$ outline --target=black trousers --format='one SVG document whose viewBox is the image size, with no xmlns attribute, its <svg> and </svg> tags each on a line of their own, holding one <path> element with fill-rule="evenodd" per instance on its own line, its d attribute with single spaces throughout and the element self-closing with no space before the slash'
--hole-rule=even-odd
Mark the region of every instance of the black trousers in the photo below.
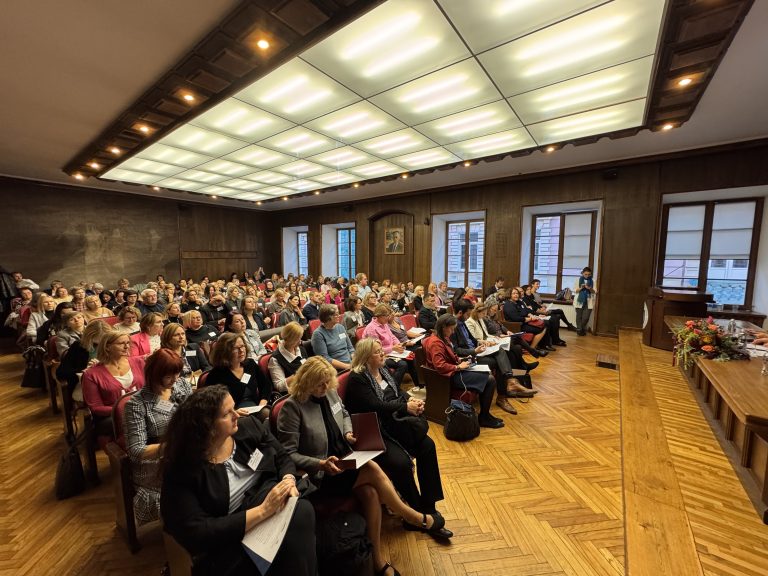
<svg viewBox="0 0 768 576">
<path fill-rule="evenodd" d="M 387 358 L 385 362 L 386 367 L 392 374 L 394 381 L 399 387 L 402 382 L 405 373 L 409 371 L 408 363 L 405 360 L 392 358 Z"/>
<path fill-rule="evenodd" d="M 375 459 L 389 477 L 396 489 L 411 507 L 420 512 L 429 514 L 435 512 L 435 503 L 444 499 L 436 450 L 434 442 L 429 436 L 425 436 L 418 445 L 409 447 L 410 455 L 400 445 L 388 438 L 384 438 L 386 451 Z M 411 456 L 416 459 L 416 470 L 419 483 L 418 488 L 414 479 Z"/>
<path fill-rule="evenodd" d="M 566 317 L 564 311 L 560 309 L 552 309 L 548 311 L 548 314 L 557 319 L 558 327 L 560 322 L 563 322 L 566 326 L 570 326 L 570 324 Z"/>
</svg>

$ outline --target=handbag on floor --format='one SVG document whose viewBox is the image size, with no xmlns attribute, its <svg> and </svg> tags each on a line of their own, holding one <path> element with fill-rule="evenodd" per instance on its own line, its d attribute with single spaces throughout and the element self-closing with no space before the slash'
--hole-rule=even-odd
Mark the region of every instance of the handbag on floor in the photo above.
<svg viewBox="0 0 768 576">
<path fill-rule="evenodd" d="M 55 494 L 57 499 L 61 500 L 69 498 L 78 494 L 85 490 L 86 485 L 86 481 L 82 464 L 77 446 L 73 444 L 61 456 L 58 465 L 55 480 Z"/>
<path fill-rule="evenodd" d="M 445 409 L 446 419 L 444 426 L 444 434 L 447 439 L 457 441 L 466 441 L 477 437 L 480 433 L 480 428 L 477 414 L 473 406 L 460 400 L 452 399 L 449 407 Z"/>
</svg>

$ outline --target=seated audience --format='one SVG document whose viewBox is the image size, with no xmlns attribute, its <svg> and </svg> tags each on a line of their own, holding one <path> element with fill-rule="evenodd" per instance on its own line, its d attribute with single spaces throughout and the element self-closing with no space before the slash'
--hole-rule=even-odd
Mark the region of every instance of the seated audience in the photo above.
<svg viewBox="0 0 768 576">
<path fill-rule="evenodd" d="M 222 326 L 229 312 L 229 310 L 225 304 L 225 298 L 221 293 L 216 293 L 212 295 L 207 304 L 204 305 L 200 311 L 206 323 L 210 325 Z"/>
<path fill-rule="evenodd" d="M 284 326 L 280 334 L 279 345 L 270 358 L 268 368 L 274 389 L 283 394 L 287 393 L 291 380 L 305 360 L 301 347 L 301 339 L 305 329 L 297 323 L 293 322 Z"/>
<path fill-rule="evenodd" d="M 414 296 L 412 301 L 414 305 L 414 309 L 417 313 L 422 308 L 423 304 L 423 300 L 425 293 L 423 285 L 419 285 L 414 288 Z"/>
<path fill-rule="evenodd" d="M 359 298 L 349 298 L 344 302 L 345 310 L 343 317 L 343 323 L 348 337 L 353 341 L 356 339 L 356 330 L 366 325 L 365 317 L 362 311 L 362 300 Z"/>
<path fill-rule="evenodd" d="M 232 284 L 227 288 L 226 295 L 225 304 L 230 311 L 239 311 L 241 306 L 242 297 L 242 293 L 239 286 Z"/>
<path fill-rule="evenodd" d="M 165 324 L 172 323 L 182 325 L 183 323 L 181 308 L 180 304 L 177 302 L 173 302 L 167 305 L 166 312 L 166 318 L 164 322 Z"/>
<path fill-rule="evenodd" d="M 435 445 L 432 439 L 427 435 L 428 425 L 423 413 L 424 401 L 413 398 L 402 392 L 384 365 L 385 352 L 380 343 L 367 337 L 356 344 L 353 364 L 344 402 L 350 413 L 376 412 L 387 451 L 375 459 L 391 480 L 397 490 L 411 507 L 421 512 L 429 514 L 436 512 L 435 503 L 444 499 Z M 416 459 L 420 490 L 415 484 L 411 457 Z M 449 539 L 453 534 L 444 528 L 433 535 Z"/>
<path fill-rule="evenodd" d="M 541 348 L 548 351 L 555 350 L 549 344 L 544 323 L 520 300 L 520 291 L 516 288 L 512 288 L 509 293 L 509 299 L 503 301 L 503 315 L 506 321 L 521 323 L 521 330 L 534 335 L 532 346 L 537 348 Z"/>
<path fill-rule="evenodd" d="M 245 534 L 278 512 L 285 504 L 288 497 L 297 496 L 295 466 L 284 448 L 270 433 L 267 425 L 251 418 L 238 418 L 233 399 L 224 386 L 212 386 L 196 392 L 177 408 L 168 426 L 163 454 L 163 478 L 161 494 L 161 511 L 164 527 L 193 557 L 193 574 L 259 574 L 241 543 Z M 269 570 L 272 575 L 315 576 L 317 572 L 314 511 L 308 500 L 299 499 L 283 540 Z M 260 455 L 258 466 L 249 467 L 249 461 L 256 454 Z"/>
<path fill-rule="evenodd" d="M 457 321 L 453 315 L 445 314 L 438 319 L 433 335 L 426 338 L 423 342 L 427 366 L 450 380 L 451 387 L 458 390 L 470 390 L 478 393 L 480 398 L 480 411 L 478 419 L 481 427 L 500 428 L 504 426 L 504 421 L 491 415 L 490 409 L 496 385 L 494 377 L 489 372 L 478 372 L 466 371 L 472 365 L 469 360 L 459 359 L 454 351 L 451 337 L 456 329 Z"/>
<path fill-rule="evenodd" d="M 336 288 L 332 287 L 326 292 L 325 297 L 325 304 L 333 304 L 340 308 L 343 304 L 343 300 L 340 291 Z"/>
<path fill-rule="evenodd" d="M 97 362 L 96 355 L 99 343 L 106 333 L 114 332 L 106 322 L 96 321 L 87 325 L 84 329 L 81 338 L 73 343 L 56 368 L 56 377 L 68 384 L 68 393 L 70 396 L 80 380 L 79 374 Z"/>
<path fill-rule="evenodd" d="M 543 320 L 547 329 L 547 333 L 550 337 L 552 344 L 565 347 L 567 343 L 561 339 L 559 335 L 560 315 L 563 314 L 561 310 L 557 310 L 560 314 L 550 313 L 546 307 L 539 304 L 535 299 L 530 285 L 526 285 L 521 287 L 523 295 L 521 299 L 524 304 L 535 314 L 545 316 Z"/>
<path fill-rule="evenodd" d="M 492 345 L 498 342 L 496 339 L 501 334 L 492 334 L 488 327 L 488 307 L 484 304 L 480 304 L 471 309 L 470 316 L 466 321 L 466 326 L 472 336 L 476 342 L 488 345 Z M 522 349 L 516 341 L 511 340 L 509 349 L 507 353 L 511 367 L 520 369 L 531 370 L 538 366 L 539 362 L 529 363 L 525 362 L 522 355 Z"/>
<path fill-rule="evenodd" d="M 38 330 L 36 344 L 42 346 L 46 346 L 48 340 L 52 337 L 56 336 L 58 332 L 66 328 L 63 317 L 67 313 L 73 311 L 71 302 L 62 302 L 57 304 L 50 319 L 44 322 Z"/>
<path fill-rule="evenodd" d="M 440 304 L 438 305 L 443 305 L 447 306 L 451 299 L 448 293 L 448 287 L 447 282 L 441 281 L 438 285 L 436 295 Z"/>
<path fill-rule="evenodd" d="M 130 398 L 125 407 L 124 424 L 127 452 L 131 462 L 131 470 L 134 489 L 133 506 L 138 526 L 160 518 L 160 495 L 161 481 L 159 465 L 163 438 L 169 423 L 177 407 L 193 393 L 189 383 L 180 376 L 183 366 L 182 359 L 169 350 L 160 349 L 147 357 L 145 365 L 145 386 Z"/>
<path fill-rule="evenodd" d="M 72 310 L 64 314 L 63 319 L 64 328 L 57 332 L 55 342 L 56 348 L 59 358 L 63 358 L 71 345 L 75 342 L 80 339 L 85 325 L 85 321 L 83 313 Z"/>
<path fill-rule="evenodd" d="M 487 312 L 483 319 L 483 323 L 489 335 L 497 337 L 510 336 L 512 343 L 519 346 L 523 350 L 535 358 L 542 356 L 546 356 L 548 352 L 538 350 L 531 346 L 525 339 L 522 334 L 517 334 L 508 330 L 495 319 L 498 313 L 501 305 L 497 302 L 488 306 Z M 494 294 L 506 297 L 506 290 L 500 290 Z"/>
<path fill-rule="evenodd" d="M 161 336 L 161 347 L 170 350 L 175 353 L 181 358 L 184 365 L 182 369 L 182 377 L 189 379 L 193 372 L 201 371 L 204 372 L 210 370 L 211 367 L 205 354 L 201 348 L 196 344 L 192 343 L 187 343 L 184 327 L 174 323 L 170 323 L 164 327 Z"/>
<path fill-rule="evenodd" d="M 158 350 L 161 346 L 161 335 L 164 326 L 162 314 L 153 312 L 148 312 L 142 318 L 140 322 L 140 332 L 131 336 L 131 356 L 146 356 Z"/>
<path fill-rule="evenodd" d="M 369 289 L 370 290 L 364 294 L 362 301 L 363 305 L 360 310 L 362 313 L 365 325 L 369 324 L 375 316 L 375 310 L 378 304 L 378 295 Z"/>
<path fill-rule="evenodd" d="M 213 367 L 207 377 L 206 386 L 221 384 L 225 385 L 234 400 L 236 409 L 247 409 L 247 413 L 255 413 L 260 420 L 266 419 L 269 414 L 269 403 L 272 390 L 270 384 L 261 372 L 257 364 L 254 360 L 247 357 L 247 346 L 244 339 L 241 335 L 227 332 L 221 335 L 211 353 L 210 360 Z"/>
<path fill-rule="evenodd" d="M 418 325 L 426 330 L 433 330 L 437 321 L 438 313 L 436 296 L 432 293 L 427 293 L 423 298 L 423 305 L 419 310 L 417 318 L 418 322 Z"/>
<path fill-rule="evenodd" d="M 576 326 L 569 321 L 566 316 L 564 311 L 562 309 L 554 308 L 547 309 L 543 305 L 542 299 L 539 293 L 541 282 L 539 279 L 533 279 L 531 283 L 531 290 L 530 295 L 536 305 L 531 307 L 541 312 L 538 313 L 546 313 L 552 316 L 556 316 L 559 322 L 563 322 L 569 330 L 576 330 Z"/>
<path fill-rule="evenodd" d="M 243 299 L 242 306 L 242 313 L 246 322 L 246 327 L 250 329 L 261 330 L 267 330 L 271 323 L 271 318 L 268 317 L 264 318 L 259 310 L 259 307 L 257 298 L 253 296 L 247 296 Z"/>
<path fill-rule="evenodd" d="M 389 479 L 375 461 L 369 461 L 358 469 L 342 470 L 335 463 L 350 452 L 356 441 L 352 428 L 351 420 L 336 391 L 337 384 L 335 370 L 324 358 L 316 356 L 307 360 L 297 373 L 289 389 L 290 396 L 280 411 L 277 424 L 278 436 L 298 468 L 307 472 L 317 489 L 309 498 L 318 500 L 331 496 L 356 494 L 361 502 L 366 519 L 368 536 L 373 544 L 374 568 L 377 574 L 398 574 L 384 558 L 380 540 L 381 518 L 381 501 L 415 529 L 438 535 L 446 523 L 439 513 L 422 513 L 406 505 L 398 495 Z M 372 485 L 379 498 L 372 498 L 358 492 L 359 487 Z"/>
<path fill-rule="evenodd" d="M 281 327 L 291 322 L 295 322 L 304 326 L 308 324 L 308 322 L 304 315 L 300 306 L 300 299 L 298 294 L 291 294 L 287 300 L 286 306 L 280 314 L 277 324 L 277 327 Z"/>
<path fill-rule="evenodd" d="M 379 342 L 384 352 L 385 356 L 393 352 L 402 354 L 406 352 L 405 347 L 392 332 L 389 326 L 390 317 L 392 314 L 391 308 L 384 304 L 380 304 L 376 306 L 374 318 L 365 328 L 363 335 L 363 339 L 373 339 Z M 404 359 L 386 357 L 384 363 L 386 368 L 393 371 L 392 377 L 398 387 L 402 382 L 404 374 L 408 371 L 408 365 Z"/>
<path fill-rule="evenodd" d="M 286 306 L 286 302 L 287 294 L 282 288 L 278 288 L 274 293 L 272 297 L 272 301 L 267 305 L 266 312 L 270 315 L 276 314 L 280 314 Z"/>
<path fill-rule="evenodd" d="M 163 314 L 165 310 L 165 306 L 160 302 L 158 300 L 158 294 L 156 290 L 152 288 L 147 288 L 141 292 L 141 301 L 137 306 L 141 312 L 142 316 L 152 312 L 159 314 Z"/>
<path fill-rule="evenodd" d="M 141 329 L 138 320 L 140 317 L 140 312 L 136 307 L 126 305 L 120 309 L 117 315 L 120 321 L 120 322 L 114 325 L 114 328 L 118 331 L 130 335 L 138 333 Z"/>
<path fill-rule="evenodd" d="M 37 298 L 37 303 L 34 311 L 30 315 L 26 328 L 26 335 L 29 342 L 36 342 L 38 330 L 53 317 L 56 304 L 53 298 L 42 291 Z"/>
<path fill-rule="evenodd" d="M 128 392 L 141 389 L 144 385 L 144 368 L 145 358 L 141 356 L 129 357 L 130 339 L 127 334 L 113 330 L 103 335 L 97 349 L 96 356 L 98 363 L 90 367 L 83 373 L 82 382 L 83 399 L 96 419 L 96 433 L 100 436 L 113 436 L 111 413 L 112 407 L 118 399 Z"/>
<path fill-rule="evenodd" d="M 257 329 L 247 329 L 244 316 L 238 312 L 232 312 L 227 318 L 224 325 L 225 331 L 240 335 L 244 338 L 248 347 L 247 357 L 258 362 L 259 358 L 268 352 Z M 276 342 L 279 338 L 275 335 L 267 342 Z"/>
<path fill-rule="evenodd" d="M 352 356 L 354 348 L 343 326 L 338 323 L 339 315 L 338 308 L 334 305 L 325 304 L 321 307 L 320 316 L 321 325 L 313 332 L 311 339 L 312 348 L 315 354 L 321 356 L 330 362 L 332 366 L 338 370 L 348 370 L 351 366 Z"/>
<path fill-rule="evenodd" d="M 86 294 L 85 289 L 79 286 L 74 286 L 70 291 L 71 297 L 71 301 L 73 305 L 73 310 L 80 312 L 85 312 L 85 298 Z"/>
<path fill-rule="evenodd" d="M 102 305 L 98 295 L 91 295 L 85 297 L 85 308 L 83 312 L 84 317 L 87 323 L 88 322 L 102 318 L 113 317 L 114 315 L 112 311 L 106 307 Z"/>
<path fill-rule="evenodd" d="M 134 307 L 137 311 L 137 316 L 141 316 L 141 313 L 137 306 L 138 306 L 138 293 L 133 290 L 124 290 L 124 302 L 122 303 L 113 310 L 114 314 L 119 316 L 119 314 L 123 308 L 128 307 Z"/>
<path fill-rule="evenodd" d="M 201 311 L 203 304 L 200 298 L 199 291 L 193 288 L 189 288 L 185 293 L 182 299 L 182 303 L 181 308 L 183 313 L 187 312 L 191 310 Z"/>
<path fill-rule="evenodd" d="M 58 286 L 53 294 L 54 301 L 58 304 L 65 302 L 71 302 L 72 298 L 67 289 L 63 286 Z"/>
</svg>

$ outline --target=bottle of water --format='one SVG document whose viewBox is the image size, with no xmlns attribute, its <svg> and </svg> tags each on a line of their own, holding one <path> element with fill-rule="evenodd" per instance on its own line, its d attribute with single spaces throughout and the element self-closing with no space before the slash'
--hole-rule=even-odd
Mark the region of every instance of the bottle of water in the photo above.
<svg viewBox="0 0 768 576">
<path fill-rule="evenodd" d="M 734 335 L 736 332 L 736 323 L 735 319 L 731 318 L 729 322 L 727 328 L 727 334 L 730 335 Z"/>
</svg>

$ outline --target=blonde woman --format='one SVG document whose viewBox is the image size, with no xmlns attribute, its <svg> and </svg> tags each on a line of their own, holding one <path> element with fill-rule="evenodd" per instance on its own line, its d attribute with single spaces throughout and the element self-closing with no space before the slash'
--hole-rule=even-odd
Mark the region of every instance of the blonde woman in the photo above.
<svg viewBox="0 0 768 576">
<path fill-rule="evenodd" d="M 401 500 L 392 484 L 377 463 L 370 461 L 355 470 L 342 470 L 336 465 L 342 457 L 349 453 L 357 440 L 353 433 L 351 419 L 337 392 L 336 370 L 323 357 L 315 356 L 306 361 L 296 374 L 289 388 L 290 396 L 280 411 L 277 424 L 278 437 L 290 455 L 297 468 L 306 471 L 318 489 L 310 498 L 323 499 L 331 496 L 355 494 L 361 503 L 366 520 L 368 535 L 373 545 L 374 568 L 378 574 L 391 576 L 399 574 L 384 558 L 380 539 L 382 502 L 407 522 L 432 534 L 438 533 L 446 523 L 439 513 L 428 514 L 419 512 L 408 506 Z M 368 491 L 371 486 L 377 498 Z"/>
<path fill-rule="evenodd" d="M 268 366 L 273 386 L 279 392 L 286 393 L 290 384 L 298 370 L 305 361 L 300 346 L 304 328 L 296 322 L 290 322 L 284 326 L 280 334 L 280 339 L 278 347 L 270 358 Z"/>
<path fill-rule="evenodd" d="M 436 512 L 435 503 L 444 499 L 435 444 L 427 434 L 428 425 L 423 413 L 425 403 L 402 392 L 386 368 L 384 350 L 380 342 L 370 338 L 365 338 L 356 344 L 352 369 L 345 397 L 345 405 L 351 413 L 376 412 L 386 447 L 386 451 L 375 459 L 391 480 L 397 490 L 410 506 L 424 513 L 430 514 Z M 438 538 L 450 538 L 454 534 L 445 527 L 430 533 Z M 419 488 L 414 481 L 411 458 L 416 458 Z M 410 529 L 411 525 L 405 524 L 406 529 Z"/>
<path fill-rule="evenodd" d="M 112 311 L 102 305 L 99 296 L 95 295 L 90 295 L 85 298 L 85 307 L 83 314 L 87 322 L 102 318 L 113 317 L 114 315 Z"/>
<path fill-rule="evenodd" d="M 71 311 L 64 314 L 63 318 L 64 328 L 57 333 L 55 342 L 57 351 L 59 358 L 63 358 L 65 354 L 73 343 L 80 339 L 85 325 L 85 320 L 82 312 Z"/>
<path fill-rule="evenodd" d="M 140 311 L 136 307 L 128 305 L 123 307 L 118 313 L 119 323 L 114 325 L 114 329 L 122 333 L 130 335 L 138 333 L 140 331 L 140 327 L 138 320 L 141 316 Z"/>
</svg>

